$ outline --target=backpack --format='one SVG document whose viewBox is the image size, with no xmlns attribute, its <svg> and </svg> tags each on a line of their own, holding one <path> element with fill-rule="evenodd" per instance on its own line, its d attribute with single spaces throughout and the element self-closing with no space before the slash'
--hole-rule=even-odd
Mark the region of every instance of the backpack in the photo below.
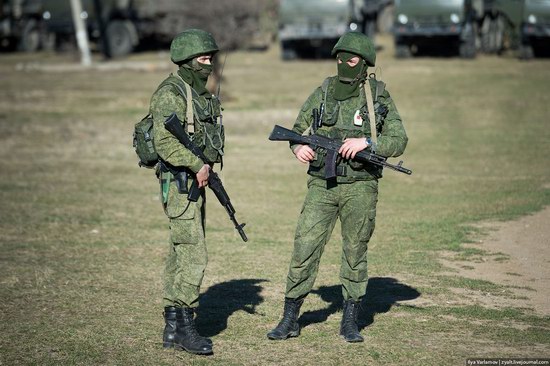
<svg viewBox="0 0 550 366">
<path fill-rule="evenodd" d="M 141 167 L 150 168 L 154 168 L 158 162 L 159 158 L 154 146 L 153 127 L 153 117 L 151 113 L 148 113 L 145 117 L 135 124 L 133 135 L 133 146 L 139 159 L 138 165 Z M 181 86 L 174 82 L 167 79 L 157 88 L 157 90 L 166 85 L 173 85 L 179 93 L 181 95 L 187 100 L 187 97 Z M 188 108 L 191 107 L 191 113 L 187 116 L 193 121 L 192 104 L 188 103 Z M 191 97 L 188 101 L 192 101 Z"/>
<path fill-rule="evenodd" d="M 133 146 L 139 159 L 138 165 L 141 167 L 154 168 L 157 163 L 159 158 L 153 143 L 153 118 L 150 112 L 145 117 L 135 124 L 133 136 Z"/>
</svg>

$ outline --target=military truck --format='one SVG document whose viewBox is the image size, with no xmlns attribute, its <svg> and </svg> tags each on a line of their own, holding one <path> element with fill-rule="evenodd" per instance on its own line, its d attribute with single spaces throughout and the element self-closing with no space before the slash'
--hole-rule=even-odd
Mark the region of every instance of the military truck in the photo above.
<svg viewBox="0 0 550 366">
<path fill-rule="evenodd" d="M 520 42 L 521 25 L 523 20 L 524 6 L 525 0 L 484 0 L 483 5 L 483 14 L 480 23 L 480 42 L 481 50 L 485 53 L 500 53 L 506 49 L 518 49 Z"/>
<path fill-rule="evenodd" d="M 550 0 L 526 0 L 523 11 L 520 35 L 519 56 L 524 59 L 529 59 L 539 54 L 545 56 L 549 56 L 550 48 Z"/>
<path fill-rule="evenodd" d="M 501 53 L 507 50 L 519 50 L 519 56 L 526 59 L 534 57 L 535 52 L 544 49 L 550 49 L 550 0 L 484 0 L 484 13 L 480 23 L 481 50 L 486 53 Z"/>
<path fill-rule="evenodd" d="M 477 44 L 483 53 L 494 54 L 500 54 L 507 50 L 519 50 L 519 57 L 525 59 L 532 58 L 535 54 L 550 50 L 550 0 L 475 0 L 467 1 L 417 0 L 401 0 L 396 2 L 396 19 L 394 28 L 397 57 L 407 57 L 411 55 L 411 49 L 416 50 L 420 47 L 432 45 L 449 37 L 442 38 L 442 24 L 436 32 L 432 26 L 430 31 L 425 30 L 427 21 L 411 20 L 413 14 L 426 17 L 431 14 L 435 22 L 438 12 L 437 7 L 448 7 L 452 4 L 464 3 L 465 9 L 469 8 L 470 14 L 469 20 L 475 33 L 477 28 L 476 41 L 472 42 L 472 38 L 461 35 L 461 41 L 458 45 L 461 56 L 469 57 L 475 54 L 473 43 Z M 424 10 L 421 5 L 429 5 Z M 468 41 L 472 43 L 472 47 L 468 46 Z M 404 24 L 405 20 L 410 25 Z M 456 41 L 450 44 L 456 45 Z"/>
<path fill-rule="evenodd" d="M 281 47 L 281 57 L 286 60 L 293 59 L 297 57 L 322 57 L 329 56 L 332 48 L 340 36 L 349 31 L 361 31 L 374 38 L 377 19 L 380 13 L 394 1 L 388 0 L 281 0 L 279 10 L 279 27 L 278 36 Z"/>
<path fill-rule="evenodd" d="M 181 14 L 181 3 L 176 0 L 161 0 L 157 1 L 137 0 L 82 0 L 83 11 L 80 15 L 86 22 L 91 41 L 99 41 L 102 27 L 104 31 L 106 43 L 101 50 L 113 57 L 123 56 L 129 53 L 144 40 L 153 37 L 159 42 L 169 42 L 173 36 L 184 28 L 183 18 Z M 44 1 L 34 0 L 36 11 L 39 15 L 40 21 L 39 32 L 42 36 L 55 37 L 58 44 L 68 38 L 74 37 L 74 29 L 70 1 L 66 0 L 52 0 Z M 102 14 L 98 17 L 98 12 Z"/>
<path fill-rule="evenodd" d="M 474 58 L 477 53 L 476 45 L 478 22 L 479 17 L 483 13 L 482 0 L 395 0 L 395 20 L 394 31 L 395 53 L 396 57 L 401 58 L 409 57 L 421 50 L 431 48 L 440 51 L 445 48 L 463 58 Z"/>
<path fill-rule="evenodd" d="M 6 1 L 2 0 L 0 3 L 0 43 L 1 49 L 8 50 L 12 50 L 17 49 L 21 51 L 32 52 L 48 47 L 48 40 L 44 33 L 44 23 L 42 17 L 41 6 L 41 2 L 37 0 L 18 0 Z"/>
</svg>

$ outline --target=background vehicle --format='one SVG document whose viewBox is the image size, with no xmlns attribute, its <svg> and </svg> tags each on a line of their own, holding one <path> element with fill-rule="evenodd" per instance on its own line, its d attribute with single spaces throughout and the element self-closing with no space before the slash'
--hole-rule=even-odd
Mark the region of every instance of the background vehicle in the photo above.
<svg viewBox="0 0 550 366">
<path fill-rule="evenodd" d="M 396 56 L 400 58 L 408 57 L 424 48 L 436 47 L 440 50 L 444 47 L 464 58 L 474 58 L 476 54 L 477 23 L 479 15 L 482 14 L 482 0 L 395 0 L 395 24 L 394 28 Z"/>
<path fill-rule="evenodd" d="M 525 0 L 484 0 L 483 5 L 483 15 L 480 21 L 480 41 L 481 50 L 485 53 L 500 53 L 506 49 L 518 49 L 520 38 L 521 25 L 523 18 L 524 4 Z"/>
<path fill-rule="evenodd" d="M 252 3 L 247 0 L 235 0 L 224 2 L 216 0 L 203 0 L 199 2 L 191 0 L 82 0 L 83 11 L 80 15 L 86 22 L 90 39 L 99 43 L 102 51 L 108 56 L 117 57 L 125 55 L 143 45 L 158 47 L 165 47 L 177 33 L 186 28 L 199 27 L 214 33 L 219 45 L 224 49 L 231 49 L 251 47 L 266 48 L 272 37 L 269 37 L 270 25 L 276 17 L 269 15 L 274 7 L 273 0 L 259 0 Z M 68 38 L 74 37 L 74 29 L 70 4 L 69 0 L 40 1 L 45 27 L 45 32 L 56 37 L 58 45 Z"/>
<path fill-rule="evenodd" d="M 283 59 L 292 59 L 298 57 L 319 57 L 328 56 L 332 48 L 339 37 L 348 31 L 361 31 L 374 38 L 378 18 L 382 11 L 393 2 L 389 0 L 287 0 L 281 0 L 279 10 L 279 30 L 278 35 L 281 46 Z"/>
<path fill-rule="evenodd" d="M 42 18 L 41 5 L 41 1 L 37 0 L 20 0 L 6 1 L 2 0 L 0 3 L 0 44 L 1 48 L 6 50 L 15 49 L 22 51 L 33 52 L 43 48 L 49 48 L 51 45 L 45 33 L 45 26 Z"/>
<path fill-rule="evenodd" d="M 97 1 L 89 0 L 82 0 L 83 11 L 81 17 L 86 20 L 90 39 L 94 41 L 99 41 L 101 36 L 100 29 L 104 27 L 105 37 L 105 43 L 101 47 L 103 52 L 109 56 L 117 57 L 125 55 L 133 51 L 140 41 L 154 33 L 160 36 L 169 34 L 168 38 L 177 33 L 177 27 L 181 25 L 177 17 L 170 21 L 170 30 L 160 21 L 162 17 L 158 15 L 171 11 L 170 6 L 175 7 L 176 2 L 161 1 L 156 4 L 152 1 L 106 0 Z M 65 0 L 50 0 L 43 1 L 42 8 L 47 30 L 57 38 L 58 44 L 64 39 L 73 36 L 74 30 L 70 2 Z M 97 17 L 100 12 L 102 17 Z"/>
<path fill-rule="evenodd" d="M 521 58 L 528 59 L 538 54 L 546 53 L 546 57 L 550 51 L 550 0 L 525 0 L 525 5 L 523 13 L 520 37 L 520 47 L 519 52 Z"/>
<path fill-rule="evenodd" d="M 430 47 L 440 47 L 450 45 L 457 49 L 461 57 L 474 57 L 478 48 L 482 53 L 499 54 L 507 50 L 518 50 L 520 58 L 529 59 L 550 49 L 550 0 L 452 0 L 448 1 L 438 0 L 396 0 L 394 29 L 396 50 L 396 57 L 408 57 L 419 49 Z"/>
</svg>

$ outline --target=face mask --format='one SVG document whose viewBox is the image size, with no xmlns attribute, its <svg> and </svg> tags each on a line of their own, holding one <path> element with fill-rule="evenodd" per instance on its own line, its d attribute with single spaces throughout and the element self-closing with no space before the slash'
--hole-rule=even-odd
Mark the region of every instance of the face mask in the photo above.
<svg viewBox="0 0 550 366">
<path fill-rule="evenodd" d="M 205 82 L 212 72 L 213 68 L 213 65 L 209 64 L 200 63 L 195 57 L 192 61 L 191 65 L 194 71 L 196 71 Z"/>
<path fill-rule="evenodd" d="M 366 75 L 366 64 L 362 58 L 354 67 L 349 66 L 347 63 L 350 59 L 358 55 L 346 52 L 340 52 L 336 57 L 343 62 L 337 64 L 338 72 L 338 81 L 335 86 L 334 98 L 341 101 L 353 97 L 359 96 L 359 91 L 360 81 L 364 79 L 364 75 Z"/>
<path fill-rule="evenodd" d="M 352 67 L 346 62 L 358 55 L 352 54 L 353 53 L 343 52 L 338 53 L 338 58 L 342 62 L 337 64 L 338 72 L 338 77 L 340 82 L 353 84 L 364 71 L 364 62 L 362 59 L 354 66 Z"/>
<path fill-rule="evenodd" d="M 178 72 L 181 77 L 195 89 L 199 95 L 204 95 L 208 94 L 206 87 L 207 80 L 213 69 L 213 66 L 207 64 L 199 63 L 196 57 L 181 66 Z"/>
</svg>

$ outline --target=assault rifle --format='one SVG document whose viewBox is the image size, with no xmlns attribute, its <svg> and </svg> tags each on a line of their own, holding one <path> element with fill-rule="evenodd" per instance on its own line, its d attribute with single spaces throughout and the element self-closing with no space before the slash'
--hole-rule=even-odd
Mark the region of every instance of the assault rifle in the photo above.
<svg viewBox="0 0 550 366">
<path fill-rule="evenodd" d="M 214 193 L 221 204 L 226 210 L 230 219 L 244 242 L 249 241 L 244 231 L 245 223 L 241 224 L 238 223 L 235 217 L 236 212 L 224 187 L 217 173 L 211 170 L 208 179 L 208 186 Z M 206 163 L 207 159 L 202 150 L 195 145 L 183 128 L 182 123 L 178 118 L 176 113 L 172 113 L 164 122 L 166 129 L 176 137 L 181 144 Z M 200 191 L 195 178 L 189 190 L 188 199 L 191 201 L 197 201 L 200 195 Z"/>
<path fill-rule="evenodd" d="M 315 134 L 306 136 L 302 135 L 278 125 L 276 125 L 268 138 L 272 141 L 287 141 L 300 144 L 308 145 L 314 148 L 322 148 L 326 150 L 327 154 L 325 164 L 325 179 L 333 178 L 337 176 L 336 167 L 338 152 L 343 142 Z M 403 161 L 400 161 L 396 166 L 387 162 L 387 158 L 366 150 L 362 150 L 356 154 L 353 160 L 370 163 L 380 166 L 389 168 L 399 172 L 411 175 L 412 171 L 402 166 Z"/>
</svg>

